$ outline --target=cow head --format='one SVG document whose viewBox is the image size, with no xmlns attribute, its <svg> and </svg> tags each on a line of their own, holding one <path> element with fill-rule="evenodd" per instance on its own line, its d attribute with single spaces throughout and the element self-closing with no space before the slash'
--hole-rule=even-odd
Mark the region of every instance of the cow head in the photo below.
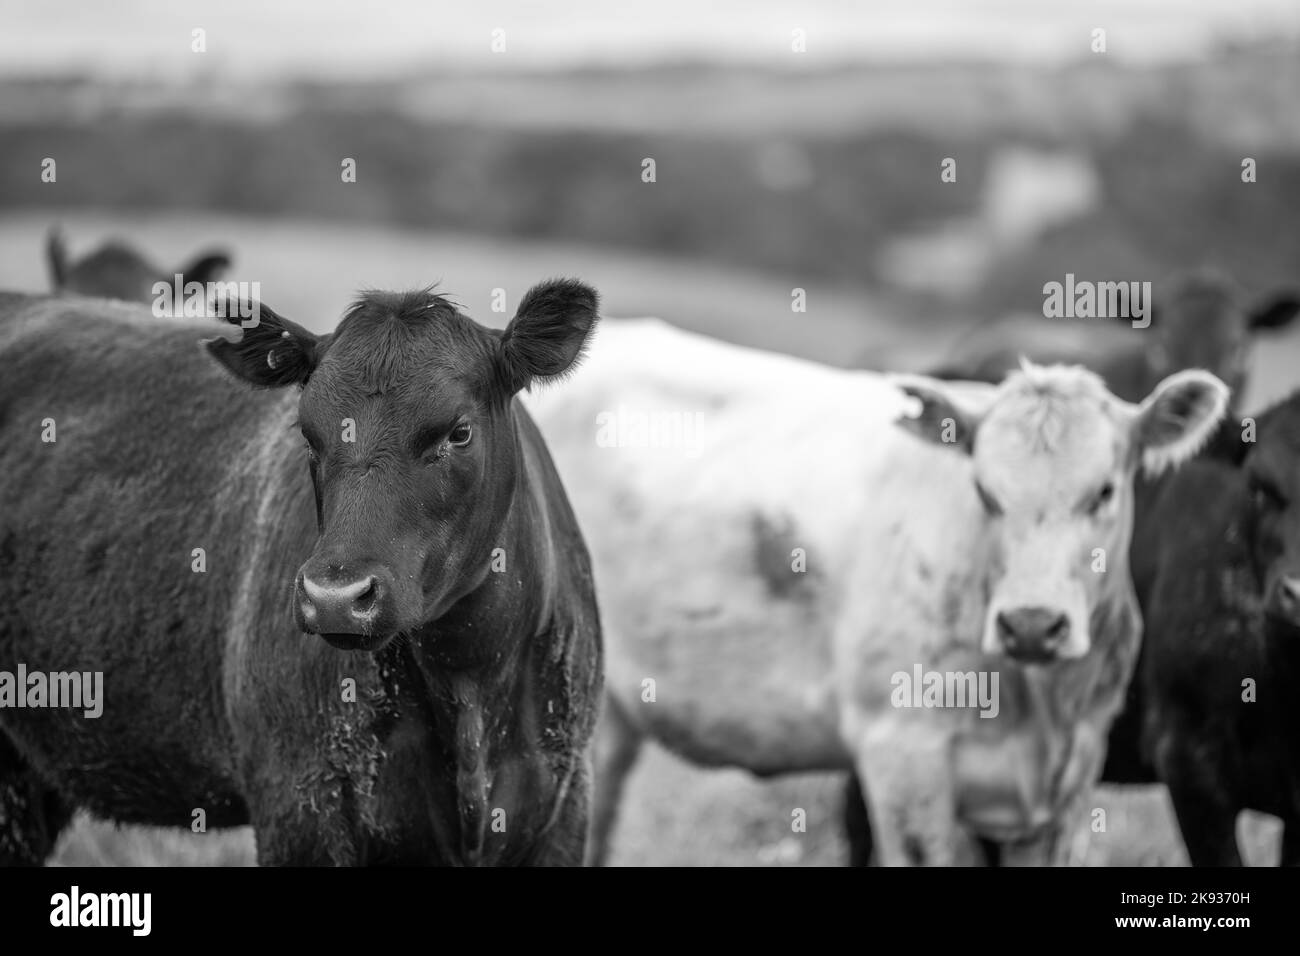
<svg viewBox="0 0 1300 956">
<path fill-rule="evenodd" d="M 1264 595 L 1265 611 L 1274 621 L 1294 629 L 1300 629 L 1300 395 L 1296 395 L 1271 409 L 1257 421 L 1256 441 L 1240 445 L 1244 455 L 1241 467 L 1250 496 L 1251 548 Z"/>
<path fill-rule="evenodd" d="M 1149 362 L 1157 375 L 1167 375 L 1185 368 L 1203 368 L 1219 376 L 1237 397 L 1246 383 L 1250 343 L 1255 332 L 1285 328 L 1300 311 L 1300 290 L 1279 291 L 1250 303 L 1245 303 L 1236 285 L 1223 276 L 1211 271 L 1191 273 L 1178 281 L 1156 307 L 1148 349 Z"/>
<path fill-rule="evenodd" d="M 229 255 L 221 250 L 209 250 L 201 253 L 173 272 L 168 272 L 150 262 L 132 247 L 120 241 L 111 241 L 75 262 L 70 261 L 65 242 L 59 230 L 53 228 L 47 238 L 47 259 L 52 285 L 56 292 L 65 291 L 87 296 L 149 303 L 155 300 L 154 285 L 160 281 L 172 286 L 176 274 L 182 275 L 182 285 L 192 282 L 203 284 L 220 279 L 232 264 Z"/>
<path fill-rule="evenodd" d="M 1192 455 L 1210 434 L 1226 408 L 1228 390 L 1216 377 L 1201 371 L 1183 371 L 1161 382 L 1139 406 L 1115 398 L 1096 375 L 1079 367 L 1026 365 L 1000 385 L 987 405 L 978 411 L 963 407 L 941 383 L 909 382 L 902 387 L 921 402 L 921 416 L 899 422 L 913 433 L 971 456 L 972 492 L 981 505 L 989 529 L 988 608 L 980 647 L 987 653 L 1003 652 L 1022 661 L 1041 662 L 1082 657 L 1090 650 L 1092 617 L 1117 595 L 1118 581 L 1128 586 L 1127 551 L 1132 530 L 1134 474 L 1140 464 L 1153 474 Z"/>
<path fill-rule="evenodd" d="M 522 460 L 513 396 L 528 385 L 561 377 L 576 364 L 598 317 L 596 292 L 574 280 L 555 280 L 529 290 L 505 332 L 490 330 L 465 317 L 449 300 L 430 291 L 364 294 L 348 311 L 333 334 L 320 339 L 261 306 L 259 323 L 236 342 L 217 339 L 207 345 L 220 364 L 257 387 L 300 385 L 299 426 L 316 499 L 319 539 L 295 579 L 294 610 L 299 627 L 343 649 L 378 650 L 398 633 L 409 633 L 438 618 L 485 581 L 512 505 Z"/>
</svg>

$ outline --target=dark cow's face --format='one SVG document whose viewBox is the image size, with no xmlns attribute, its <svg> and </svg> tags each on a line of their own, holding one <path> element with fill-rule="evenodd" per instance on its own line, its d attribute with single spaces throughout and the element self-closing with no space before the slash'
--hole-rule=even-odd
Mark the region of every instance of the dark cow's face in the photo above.
<svg viewBox="0 0 1300 956">
<path fill-rule="evenodd" d="M 1233 395 L 1238 397 L 1246 381 L 1252 336 L 1258 331 L 1283 328 L 1293 320 L 1300 309 L 1300 295 L 1293 291 L 1275 293 L 1250 305 L 1244 305 L 1236 286 L 1215 273 L 1196 273 L 1181 281 L 1160 304 L 1153 320 L 1149 353 L 1157 373 L 1164 376 L 1188 367 L 1209 370 L 1228 385 Z"/>
<path fill-rule="evenodd" d="M 1243 469 L 1250 495 L 1252 518 L 1252 549 L 1262 585 L 1266 612 L 1273 620 L 1300 629 L 1300 428 L 1296 427 L 1294 417 L 1281 415 L 1273 421 L 1261 423 L 1258 440 L 1246 456 Z"/>
<path fill-rule="evenodd" d="M 597 295 L 579 282 L 557 281 L 537 286 L 526 295 L 514 320 L 502 334 L 477 325 L 446 299 L 430 292 L 367 294 L 350 309 L 333 335 L 319 339 L 262 308 L 260 324 L 235 344 L 220 339 L 209 346 L 223 365 L 259 385 L 302 384 L 298 421 L 316 499 L 320 535 L 312 555 L 298 571 L 295 582 L 295 616 L 301 628 L 343 649 L 378 650 L 398 633 L 409 633 L 436 619 L 484 582 L 510 511 L 522 460 L 512 397 L 529 383 L 561 376 L 576 363 L 596 319 Z"/>
</svg>

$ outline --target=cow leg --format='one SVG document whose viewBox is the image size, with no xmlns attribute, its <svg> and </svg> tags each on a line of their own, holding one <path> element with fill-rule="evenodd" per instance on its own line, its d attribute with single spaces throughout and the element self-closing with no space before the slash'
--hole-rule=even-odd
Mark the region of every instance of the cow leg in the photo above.
<svg viewBox="0 0 1300 956">
<path fill-rule="evenodd" d="M 645 736 L 611 694 L 605 696 L 605 710 L 596 732 L 594 764 L 594 786 L 588 846 L 588 865 L 604 866 L 608 859 L 610 835 L 616 822 L 620 802 L 626 779 L 635 763 Z"/>
<path fill-rule="evenodd" d="M 844 794 L 844 817 L 845 829 L 849 847 L 849 865 L 855 867 L 865 867 L 870 865 L 873 851 L 873 838 L 869 813 L 861 779 L 855 771 L 849 775 Z"/>
<path fill-rule="evenodd" d="M 279 825 L 273 822 L 261 821 L 254 814 L 253 821 L 255 836 L 257 864 L 261 867 L 286 866 L 329 866 L 333 861 L 323 854 L 321 844 L 308 838 L 299 827 Z"/>
<path fill-rule="evenodd" d="M 858 768 L 865 786 L 870 825 L 880 866 L 938 866 L 971 865 L 982 859 L 973 839 L 957 822 L 949 755 L 950 735 L 939 729 L 899 725 L 899 721 L 888 721 L 869 729 L 860 745 Z"/>
<path fill-rule="evenodd" d="M 1020 866 L 1085 866 L 1091 835 L 1089 808 L 1093 805 L 1095 792 L 1092 787 L 1083 787 L 1062 806 L 1058 817 L 1036 838 L 1020 842 L 998 844 L 998 865 L 1011 867 Z M 1097 759 L 1093 766 L 1099 771 L 1101 760 Z"/>
<path fill-rule="evenodd" d="M 997 865 L 1004 867 L 1025 867 L 1044 866 L 1050 864 L 1049 838 L 1043 837 L 1033 840 L 1013 842 L 999 842 L 996 849 Z"/>
<path fill-rule="evenodd" d="M 1160 774 L 1168 785 L 1180 831 L 1193 866 L 1241 866 L 1242 862 L 1236 840 L 1235 826 L 1240 807 L 1236 806 L 1220 778 L 1222 763 L 1211 754 L 1183 743 L 1188 737 L 1173 738 L 1171 734 L 1157 747 L 1156 756 Z"/>
<path fill-rule="evenodd" d="M 1069 866 L 1083 865 L 1089 843 L 1088 839 L 1079 840 L 1079 822 L 1082 818 L 1077 812 L 1067 812 L 1043 833 L 1035 838 L 1023 841 L 994 843 L 987 851 L 990 865 L 1013 867 Z"/>
<path fill-rule="evenodd" d="M 1300 818 L 1292 818 L 1284 821 L 1281 850 L 1279 866 L 1300 866 Z"/>
<path fill-rule="evenodd" d="M 19 753 L 9 738 L 0 731 L 0 866 L 41 866 L 53 851 L 60 833 L 71 818 L 71 810 L 55 790 L 47 786 Z"/>
<path fill-rule="evenodd" d="M 591 792 L 591 777 L 590 762 L 584 757 L 579 768 L 571 780 L 564 804 L 547 836 L 545 844 L 536 851 L 528 864 L 536 866 L 583 866 L 587 846 L 588 832 L 588 814 Z"/>
<path fill-rule="evenodd" d="M 1227 805 L 1215 801 L 1212 795 L 1171 785 L 1170 790 L 1180 831 L 1193 866 L 1242 866 L 1242 862 L 1236 840 L 1235 825 L 1238 812 Z"/>
<path fill-rule="evenodd" d="M 977 836 L 976 842 L 983 856 L 985 865 L 991 867 L 999 867 L 1012 864 L 1004 863 L 1004 845 L 992 839 Z"/>
<path fill-rule="evenodd" d="M 289 794 L 289 788 L 245 788 L 250 821 L 255 833 L 256 856 L 259 867 L 356 865 L 360 862 L 353 846 L 341 847 L 338 827 L 329 809 L 314 815 L 297 806 Z"/>
</svg>

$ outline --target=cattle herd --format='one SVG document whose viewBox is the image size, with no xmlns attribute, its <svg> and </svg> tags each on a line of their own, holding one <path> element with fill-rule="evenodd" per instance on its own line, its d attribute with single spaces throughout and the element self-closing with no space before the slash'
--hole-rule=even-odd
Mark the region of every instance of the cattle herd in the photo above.
<svg viewBox="0 0 1300 956">
<path fill-rule="evenodd" d="M 1193 864 L 1240 865 L 1234 823 L 1244 808 L 1281 818 L 1283 864 L 1300 864 L 1300 704 L 1287 694 L 1300 672 L 1300 393 L 1252 416 L 1237 407 L 1251 335 L 1286 325 L 1300 308 L 1294 293 L 1251 302 L 1223 275 L 1191 273 L 1158 296 L 1152 326 L 1104 355 L 1038 351 L 990 335 L 941 368 L 852 372 L 714 341 L 651 319 L 598 321 L 597 293 L 577 280 L 546 280 L 527 292 L 504 331 L 481 327 L 435 290 L 364 293 L 328 335 L 318 335 L 254 302 L 255 322 L 156 315 L 151 286 L 173 278 L 121 243 L 73 263 L 56 232 L 47 246 L 53 295 L 0 294 L 0 672 L 103 675 L 104 707 L 96 719 L 0 682 L 0 863 L 42 864 L 76 810 L 125 824 L 253 826 L 260 864 L 601 864 L 609 857 L 623 784 L 647 738 L 700 765 L 741 767 L 759 775 L 836 770 L 846 777 L 844 825 L 855 865 L 1067 864 L 1099 781 L 1166 784 Z M 232 263 L 216 250 L 179 269 L 186 282 L 213 283 Z"/>
</svg>

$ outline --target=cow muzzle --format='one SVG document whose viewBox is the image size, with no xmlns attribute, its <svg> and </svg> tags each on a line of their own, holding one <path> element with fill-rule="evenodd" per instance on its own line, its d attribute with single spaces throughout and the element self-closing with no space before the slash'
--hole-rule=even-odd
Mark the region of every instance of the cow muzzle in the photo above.
<svg viewBox="0 0 1300 956">
<path fill-rule="evenodd" d="M 1070 636 L 1070 622 L 1067 614 L 1055 608 L 1036 606 L 1007 609 L 997 613 L 995 622 L 997 637 L 1003 651 L 1013 659 L 1027 663 L 1046 663 L 1058 659 Z"/>
<path fill-rule="evenodd" d="M 316 570 L 306 566 L 297 576 L 294 599 L 295 617 L 301 630 L 320 636 L 333 646 L 350 650 L 375 650 L 395 633 L 395 615 L 393 611 L 393 589 L 390 575 L 378 569 L 352 575 L 341 575 L 336 568 Z"/>
</svg>

